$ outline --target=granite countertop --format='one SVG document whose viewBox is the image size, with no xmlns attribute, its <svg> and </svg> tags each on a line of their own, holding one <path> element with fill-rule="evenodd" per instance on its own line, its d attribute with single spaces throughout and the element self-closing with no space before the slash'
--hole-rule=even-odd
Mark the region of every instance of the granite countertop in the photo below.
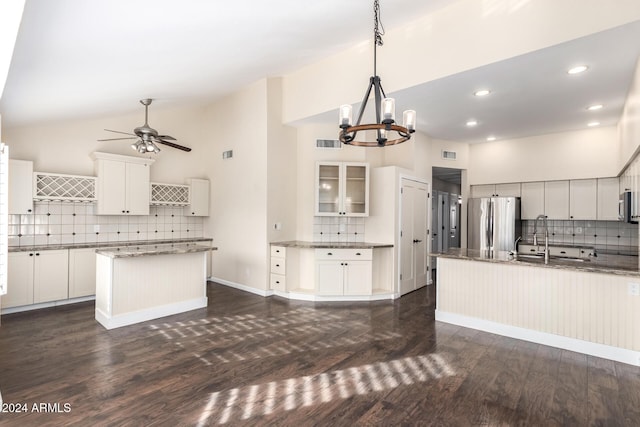
<svg viewBox="0 0 640 427">
<path fill-rule="evenodd" d="M 544 264 L 543 258 L 524 258 L 526 257 L 515 258 L 510 252 L 504 251 L 485 251 L 462 248 L 453 248 L 445 253 L 430 253 L 429 256 L 447 258 L 499 263 L 506 263 L 514 265 L 520 265 L 569 270 L 621 275 L 639 277 L 640 273 L 638 261 L 638 256 L 603 254 L 598 254 L 598 256 L 583 260 L 567 259 L 551 257 L 549 264 Z"/>
<path fill-rule="evenodd" d="M 120 258 L 146 256 L 153 255 L 182 254 L 199 252 L 203 252 L 211 250 L 217 250 L 217 247 L 213 247 L 193 242 L 191 243 L 175 243 L 157 244 L 130 246 L 110 247 L 96 250 L 96 253 L 102 255 L 112 258 Z"/>
<path fill-rule="evenodd" d="M 341 248 L 348 249 L 364 249 L 387 248 L 392 248 L 393 244 L 370 243 L 364 242 L 357 243 L 339 242 L 321 242 L 299 241 L 294 241 L 272 242 L 269 244 L 277 246 L 312 249 L 324 249 L 328 248 L 333 249 L 337 249 Z"/>
<path fill-rule="evenodd" d="M 8 246 L 8 252 L 23 252 L 49 250 L 75 249 L 90 248 L 107 248 L 131 246 L 167 244 L 173 244 L 197 242 L 212 242 L 213 238 L 186 238 L 182 239 L 166 239 L 156 240 L 134 241 L 96 242 L 88 243 L 66 244 L 39 245 L 21 246 Z"/>
</svg>

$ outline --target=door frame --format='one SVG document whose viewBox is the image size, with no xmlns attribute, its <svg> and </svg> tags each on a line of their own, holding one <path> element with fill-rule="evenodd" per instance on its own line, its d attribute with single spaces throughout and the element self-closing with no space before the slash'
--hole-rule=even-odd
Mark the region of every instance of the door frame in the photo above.
<svg viewBox="0 0 640 427">
<path fill-rule="evenodd" d="M 396 240 L 398 248 L 398 257 L 396 267 L 396 284 L 394 292 L 397 298 L 401 296 L 400 289 L 400 278 L 402 263 L 402 252 L 400 236 L 402 225 L 402 213 L 401 192 L 404 179 L 427 185 L 427 195 L 428 193 L 426 210 L 428 227 L 432 226 L 431 209 L 432 198 L 431 183 L 426 179 L 401 173 L 399 176 L 397 192 L 398 196 L 398 210 L 396 234 Z M 430 256 L 429 255 L 431 251 L 431 238 L 430 240 L 431 229 L 429 228 L 427 234 L 426 250 L 427 266 L 428 270 L 427 277 L 427 286 L 432 284 L 433 282 L 430 274 L 432 269 Z"/>
</svg>

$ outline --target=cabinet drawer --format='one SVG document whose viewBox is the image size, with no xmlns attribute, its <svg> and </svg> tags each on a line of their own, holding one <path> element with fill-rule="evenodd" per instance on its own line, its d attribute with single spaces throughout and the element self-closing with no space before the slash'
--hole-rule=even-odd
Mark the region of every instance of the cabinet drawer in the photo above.
<svg viewBox="0 0 640 427">
<path fill-rule="evenodd" d="M 579 258 L 581 254 L 581 250 L 578 248 L 556 247 L 549 247 L 549 254 L 552 256 L 570 257 L 575 258 Z"/>
<path fill-rule="evenodd" d="M 316 260 L 372 260 L 372 249 L 315 249 L 315 256 Z"/>
<path fill-rule="evenodd" d="M 286 271 L 286 269 L 285 258 L 276 257 L 272 257 L 271 260 L 271 270 L 270 268 L 271 273 L 281 274 L 284 275 Z"/>
<path fill-rule="evenodd" d="M 274 257 L 283 257 L 283 259 L 286 255 L 286 247 L 280 246 L 276 246 L 272 245 L 271 248 L 271 256 Z"/>
<path fill-rule="evenodd" d="M 282 292 L 286 291 L 286 283 L 285 276 L 280 274 L 271 274 L 270 277 L 270 288 L 273 290 L 284 291 Z"/>
</svg>

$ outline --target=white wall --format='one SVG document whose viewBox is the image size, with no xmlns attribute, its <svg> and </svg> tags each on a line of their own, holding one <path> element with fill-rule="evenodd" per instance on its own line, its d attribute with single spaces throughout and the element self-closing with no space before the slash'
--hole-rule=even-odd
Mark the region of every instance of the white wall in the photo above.
<svg viewBox="0 0 640 427">
<path fill-rule="evenodd" d="M 119 141 L 97 142 L 98 139 L 119 137 L 116 133 L 104 132 L 104 128 L 122 131 L 130 131 L 144 123 L 144 112 L 142 108 L 138 112 L 126 116 L 106 117 L 101 119 L 69 121 L 19 127 L 4 127 L 4 141 L 11 146 L 10 157 L 14 159 L 33 160 L 34 171 L 83 175 L 94 175 L 93 161 L 89 157 L 90 152 L 99 151 L 141 157 L 151 156 L 156 160 L 151 169 L 151 181 L 183 184 L 186 177 L 206 178 L 206 158 L 202 155 L 210 136 L 203 136 L 200 124 L 203 120 L 203 109 L 199 107 L 189 107 L 173 109 L 155 109 L 152 105 L 149 115 L 150 125 L 165 134 L 171 135 L 178 139 L 177 143 L 191 147 L 193 151 L 188 153 L 168 147 L 160 146 L 162 152 L 157 155 L 141 156 L 129 147 L 132 141 Z"/>
<path fill-rule="evenodd" d="M 207 168 L 212 177 L 211 190 L 212 199 L 210 215 L 204 229 L 209 231 L 219 249 L 213 256 L 212 274 L 214 278 L 263 290 L 267 289 L 267 229 L 267 81 L 263 79 L 213 104 L 206 109 L 203 126 L 206 134 L 210 135 Z M 233 150 L 233 158 L 222 160 L 222 151 Z"/>
<path fill-rule="evenodd" d="M 612 126 L 578 131 L 553 134 L 510 140 L 506 140 L 473 144 L 469 146 L 470 158 L 468 177 L 470 185 L 513 182 L 573 179 L 617 176 L 619 169 L 619 147 L 616 128 Z"/>
<path fill-rule="evenodd" d="M 401 27 L 388 30 L 384 38 L 385 46 L 378 50 L 378 73 L 383 79 L 385 89 L 388 94 L 423 83 L 601 31 L 640 19 L 640 9 L 635 0 L 618 0 L 613 8 L 609 2 L 600 0 L 461 0 Z M 284 122 L 288 123 L 336 109 L 340 104 L 361 102 L 364 79 L 372 74 L 372 41 L 368 33 L 363 33 L 361 43 L 324 60 L 292 72 L 284 77 Z"/>
<path fill-rule="evenodd" d="M 618 129 L 620 144 L 620 151 L 619 168 L 621 169 L 629 162 L 640 145 L 640 58 L 636 66 L 635 75 L 625 105 L 624 111 L 618 125 Z"/>
</svg>

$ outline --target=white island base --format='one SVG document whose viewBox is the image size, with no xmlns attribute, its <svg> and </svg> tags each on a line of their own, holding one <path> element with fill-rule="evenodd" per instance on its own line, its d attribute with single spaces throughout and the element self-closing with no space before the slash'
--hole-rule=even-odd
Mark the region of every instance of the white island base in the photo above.
<svg viewBox="0 0 640 427">
<path fill-rule="evenodd" d="M 206 256 L 208 252 L 170 254 L 123 257 L 114 257 L 97 253 L 96 258 L 96 300 L 95 319 L 107 329 L 112 329 L 200 308 L 207 307 L 206 286 Z"/>
</svg>

